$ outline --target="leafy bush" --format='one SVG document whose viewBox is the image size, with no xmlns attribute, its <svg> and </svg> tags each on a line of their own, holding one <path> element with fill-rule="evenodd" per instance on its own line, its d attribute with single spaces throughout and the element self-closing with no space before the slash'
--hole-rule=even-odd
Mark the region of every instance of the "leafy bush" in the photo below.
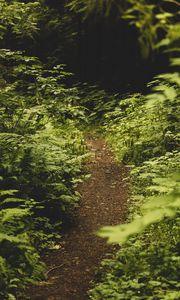
<svg viewBox="0 0 180 300">
<path fill-rule="evenodd" d="M 101 282 L 91 291 L 91 299 L 162 299 L 179 299 L 179 286 L 178 275 L 179 261 L 178 238 L 179 218 L 169 221 L 167 220 L 157 226 L 153 226 L 150 230 L 146 231 L 144 235 L 140 238 L 133 238 L 117 252 L 113 259 L 104 261 L 102 267 Z"/>
<path fill-rule="evenodd" d="M 8 50 L 2 50 L 0 59 L 4 70 L 2 79 L 4 83 L 0 90 L 0 112 L 1 116 L 0 127 L 0 145 L 1 149 L 0 166 L 0 177 L 1 181 L 0 200 L 0 266 L 2 274 L 0 278 L 0 298 L 5 299 L 10 299 L 22 290 L 29 283 L 42 279 L 44 267 L 40 261 L 39 253 L 42 248 L 47 247 L 48 243 L 60 237 L 60 232 L 63 221 L 72 208 L 76 205 L 79 195 L 75 190 L 76 184 L 82 176 L 82 163 L 86 156 L 86 149 L 84 145 L 82 132 L 78 128 L 79 121 L 84 119 L 84 110 L 77 104 L 78 98 L 76 88 L 66 88 L 65 80 L 70 74 L 64 70 L 62 65 L 49 70 L 45 69 L 37 58 L 28 57 L 19 52 L 12 52 Z"/>
<path fill-rule="evenodd" d="M 126 99 L 121 100 L 115 110 L 105 115 L 105 128 L 107 136 L 107 140 L 115 151 L 118 159 L 130 164 L 131 170 L 130 178 L 131 184 L 130 210 L 129 223 L 115 226 L 104 227 L 97 233 L 102 237 L 106 237 L 110 243 L 115 243 L 123 245 L 113 259 L 104 261 L 102 265 L 102 271 L 99 282 L 90 292 L 90 299 L 179 299 L 179 284 L 178 280 L 179 264 L 179 209 L 180 205 L 179 172 L 179 154 L 178 150 L 179 142 L 178 108 L 179 100 L 179 75 L 175 73 L 168 73 L 156 77 L 155 81 L 150 84 L 153 90 L 152 94 L 146 95 L 137 94 L 131 95 Z M 179 64 L 178 60 L 173 60 L 174 65 Z"/>
<path fill-rule="evenodd" d="M 108 134 L 108 140 L 113 146 L 119 159 L 122 159 L 127 162 L 129 161 L 133 163 L 138 164 L 152 157 L 162 155 L 169 151 L 172 151 L 176 149 L 179 142 L 178 125 L 179 88 L 179 83 L 180 77 L 176 72 L 172 74 L 166 74 L 157 76 L 155 81 L 152 83 L 154 92 L 148 96 L 144 96 L 140 94 L 135 94 L 131 95 L 126 99 L 119 101 L 119 104 L 114 111 L 106 114 L 105 117 L 107 126 L 105 126 Z"/>
<path fill-rule="evenodd" d="M 10 30 L 16 35 L 19 36 L 27 37 L 28 36 L 32 38 L 34 33 L 38 31 L 38 27 L 37 25 L 39 17 L 39 13 L 40 1 L 35 1 L 27 3 L 25 3 L 22 1 L 10 1 L 0 0 L 1 21 L 0 22 L 0 40 L 2 40 L 3 39 L 5 34 Z"/>
</svg>

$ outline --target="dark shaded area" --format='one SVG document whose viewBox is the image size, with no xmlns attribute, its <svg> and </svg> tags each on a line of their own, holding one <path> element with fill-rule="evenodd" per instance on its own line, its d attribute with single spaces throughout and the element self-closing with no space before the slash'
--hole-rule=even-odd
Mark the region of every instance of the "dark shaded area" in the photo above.
<svg viewBox="0 0 180 300">
<path fill-rule="evenodd" d="M 65 63 L 72 72 L 76 74 L 76 79 L 82 82 L 95 83 L 108 90 L 126 91 L 131 90 L 142 89 L 151 78 L 156 74 L 167 70 L 168 62 L 167 56 L 156 53 L 145 59 L 142 58 L 140 48 L 138 42 L 138 35 L 136 30 L 128 25 L 125 21 L 115 20 L 107 20 L 103 18 L 95 21 L 89 20 L 83 22 L 80 17 L 76 16 L 73 20 L 73 28 L 68 27 L 69 23 L 62 26 L 62 33 L 45 30 L 40 39 L 32 50 L 34 54 L 40 57 L 45 61 L 57 63 Z M 67 38 L 70 34 L 74 37 L 71 39 Z"/>
<path fill-rule="evenodd" d="M 150 81 L 155 74 L 162 73 L 168 69 L 168 57 L 161 52 L 152 54 L 146 59 L 142 59 L 141 50 L 138 41 L 138 34 L 137 30 L 119 17 L 119 13 L 114 9 L 108 18 L 100 15 L 91 15 L 86 19 L 79 13 L 74 13 L 64 7 L 65 1 L 52 0 L 54 1 L 44 0 L 45 8 L 43 16 L 40 21 L 40 30 L 33 40 L 29 39 L 15 40 L 13 36 L 7 35 L 3 47 L 19 49 L 26 49 L 27 54 L 37 56 L 44 62 L 50 65 L 61 64 L 66 64 L 68 69 L 74 73 L 77 81 L 86 82 L 93 84 L 97 84 L 106 90 L 123 92 L 135 90 L 143 89 L 148 81 Z"/>
</svg>

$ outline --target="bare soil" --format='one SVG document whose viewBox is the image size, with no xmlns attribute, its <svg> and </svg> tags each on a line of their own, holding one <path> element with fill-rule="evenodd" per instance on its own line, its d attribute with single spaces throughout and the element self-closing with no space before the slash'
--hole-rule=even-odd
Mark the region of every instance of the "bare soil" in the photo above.
<svg viewBox="0 0 180 300">
<path fill-rule="evenodd" d="M 31 288 L 30 295 L 30 299 L 35 300 L 85 300 L 89 299 L 87 292 L 91 286 L 98 268 L 102 259 L 107 257 L 108 253 L 112 253 L 114 247 L 107 244 L 105 240 L 96 236 L 95 233 L 102 225 L 114 225 L 124 222 L 126 218 L 127 206 L 128 188 L 125 179 L 128 171 L 126 167 L 117 163 L 113 155 L 101 138 L 88 138 L 87 144 L 93 154 L 87 164 L 87 169 L 92 176 L 79 186 L 78 190 L 82 196 L 79 208 L 74 212 L 73 223 L 65 232 L 61 242 L 55 250 L 48 251 L 43 259 L 48 268 L 48 278 L 47 282 L 43 282 L 36 286 Z"/>
</svg>

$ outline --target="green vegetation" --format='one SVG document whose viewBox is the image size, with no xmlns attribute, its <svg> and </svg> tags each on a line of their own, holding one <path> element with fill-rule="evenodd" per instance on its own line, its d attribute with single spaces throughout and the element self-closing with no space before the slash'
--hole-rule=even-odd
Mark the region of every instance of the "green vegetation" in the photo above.
<svg viewBox="0 0 180 300">
<path fill-rule="evenodd" d="M 1 150 L 0 165 L 0 300 L 15 300 L 28 285 L 43 279 L 45 266 L 40 262 L 40 252 L 47 247 L 51 247 L 61 235 L 62 224 L 75 206 L 80 196 L 75 190 L 77 185 L 83 178 L 82 166 L 87 153 L 83 138 L 82 128 L 97 123 L 119 160 L 130 166 L 130 182 L 129 219 L 127 224 L 103 228 L 97 233 L 101 236 L 108 238 L 109 242 L 120 244 L 121 248 L 112 259 L 103 261 L 101 279 L 90 292 L 90 298 L 95 300 L 114 299 L 179 299 L 178 269 L 179 265 L 178 247 L 179 209 L 180 205 L 179 174 L 179 131 L 178 118 L 179 114 L 180 78 L 178 71 L 180 65 L 179 52 L 180 26 L 178 22 L 179 4 L 176 0 L 143 0 L 139 1 L 131 0 L 65 1 L 49 0 L 30 1 L 0 0 L 0 128 L 0 146 Z M 133 86 L 127 92 L 127 77 L 131 75 L 132 69 L 128 62 L 130 53 L 128 42 L 122 53 L 117 54 L 110 50 L 111 37 L 104 41 L 108 52 L 102 50 L 103 46 L 99 44 L 100 36 L 97 28 L 110 28 L 110 34 L 120 20 L 120 27 L 115 34 L 115 40 L 122 39 L 129 31 L 134 45 L 134 56 L 137 60 L 133 66 L 137 65 L 147 60 L 151 64 L 159 55 L 170 61 L 170 65 L 160 68 L 160 75 L 156 75 L 149 84 L 145 92 L 132 93 Z M 92 71 L 98 86 L 100 76 L 112 77 L 107 66 L 115 54 L 117 67 L 119 60 L 122 67 L 121 80 L 124 84 L 125 94 L 121 93 L 122 85 L 116 94 L 106 92 L 95 85 L 83 83 Z M 75 77 L 68 69 L 76 70 L 80 78 Z M 88 62 L 90 56 L 93 61 Z"/>
<path fill-rule="evenodd" d="M 81 181 L 82 173 L 82 163 L 86 155 L 82 132 L 78 128 L 79 120 L 84 121 L 84 109 L 78 105 L 78 97 L 76 88 L 66 88 L 66 82 L 71 74 L 65 71 L 64 65 L 57 65 L 50 69 L 46 68 L 36 57 L 27 56 L 19 51 L 13 51 L 6 49 L 1 49 L 0 54 L 1 75 L 0 88 L 0 145 L 1 149 L 0 166 L 0 179 L 1 183 L 0 198 L 0 299 L 14 299 L 27 285 L 43 278 L 44 265 L 40 261 L 39 253 L 45 247 L 49 246 L 59 238 L 63 220 L 76 204 L 80 196 L 75 190 L 77 182 Z M 11 25 L 18 26 L 11 21 Z M 17 29 L 12 28 L 17 34 Z M 26 8 L 24 12 L 26 18 Z"/>
<path fill-rule="evenodd" d="M 143 96 L 139 94 L 130 95 L 128 98 L 121 100 L 115 111 L 105 114 L 105 127 L 108 141 L 116 153 L 118 159 L 130 164 L 131 171 L 130 175 L 131 185 L 130 210 L 129 223 L 112 227 L 103 227 L 98 234 L 103 237 L 107 237 L 110 243 L 124 244 L 113 259 L 104 261 L 101 281 L 90 293 L 92 299 L 179 299 L 179 283 L 178 279 L 179 267 L 179 213 L 180 201 L 179 178 L 179 167 L 180 159 L 178 149 L 179 142 L 178 121 L 179 88 L 177 84 L 179 80 L 178 74 L 165 74 L 158 77 L 154 84 L 153 93 L 147 96 Z"/>
<path fill-rule="evenodd" d="M 139 93 L 127 95 L 120 99 L 114 110 L 105 114 L 103 127 L 108 142 L 114 150 L 118 159 L 130 165 L 130 180 L 131 184 L 129 206 L 130 216 L 127 224 L 105 227 L 99 230 L 98 234 L 102 237 L 106 237 L 110 243 L 116 243 L 123 246 L 112 259 L 106 260 L 102 262 L 101 278 L 89 295 L 91 299 L 179 299 L 179 282 L 178 278 L 179 268 L 179 222 L 180 190 L 179 165 L 180 161 L 179 152 L 179 128 L 178 119 L 179 113 L 180 77 L 177 71 L 180 65 L 178 57 L 179 50 L 176 46 L 179 39 L 178 24 L 168 23 L 166 36 L 155 44 L 154 48 L 164 45 L 168 46 L 166 50 L 171 54 L 171 72 L 158 75 L 149 84 L 151 92 L 145 95 Z M 163 12 L 161 16 L 157 15 L 155 17 L 161 19 L 160 23 L 165 24 L 167 14 Z M 144 26 L 136 24 L 142 31 Z"/>
</svg>

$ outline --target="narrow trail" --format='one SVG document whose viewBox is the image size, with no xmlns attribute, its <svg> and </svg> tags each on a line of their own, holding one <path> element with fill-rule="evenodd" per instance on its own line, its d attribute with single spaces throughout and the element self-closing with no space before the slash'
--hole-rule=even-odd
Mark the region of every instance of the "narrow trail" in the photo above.
<svg viewBox="0 0 180 300">
<path fill-rule="evenodd" d="M 80 206 L 75 213 L 73 217 L 75 223 L 65 233 L 59 246 L 60 249 L 49 251 L 44 260 L 48 267 L 48 281 L 40 283 L 38 287 L 33 287 L 30 292 L 30 299 L 35 300 L 85 300 L 89 299 L 87 293 L 95 276 L 96 271 L 101 261 L 108 253 L 112 252 L 113 247 L 108 245 L 105 240 L 98 237 L 94 234 L 98 228 L 104 225 L 116 225 L 126 220 L 127 187 L 125 181 L 123 181 L 127 174 L 127 169 L 123 166 L 118 165 L 110 151 L 103 140 L 99 138 L 91 138 L 87 140 L 87 144 L 92 153 L 91 158 L 87 164 L 88 171 L 93 175 L 89 179 L 80 185 L 78 190 L 82 196 Z"/>
</svg>

